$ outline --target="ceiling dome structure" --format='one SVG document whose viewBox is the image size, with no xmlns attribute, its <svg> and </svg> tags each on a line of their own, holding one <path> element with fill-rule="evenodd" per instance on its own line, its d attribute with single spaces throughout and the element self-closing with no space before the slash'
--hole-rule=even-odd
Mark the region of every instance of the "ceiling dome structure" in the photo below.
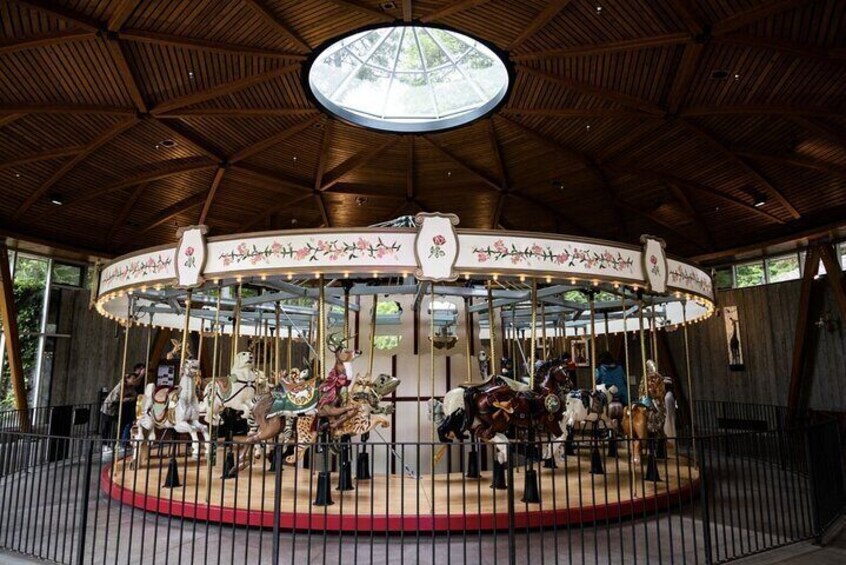
<svg viewBox="0 0 846 565">
<path fill-rule="evenodd" d="M 505 63 L 490 48 L 463 34 L 450 30 L 419 26 L 390 26 L 363 31 L 333 43 L 316 55 L 315 62 L 308 68 L 308 84 L 319 103 L 331 113 L 355 124 L 387 131 L 418 133 L 435 131 L 459 126 L 484 116 L 498 105 L 506 97 L 510 80 Z"/>
<path fill-rule="evenodd" d="M 768 242 L 841 230 L 846 213 L 846 121 L 844 117 L 846 19 L 827 16 L 842 11 L 839 0 L 796 1 L 601 2 L 527 2 L 434 0 L 425 2 L 226 0 L 216 2 L 6 1 L 0 8 L 0 233 L 105 257 L 173 241 L 176 227 L 205 223 L 213 236 L 266 229 L 366 226 L 423 210 L 456 213 L 467 228 L 543 231 L 636 243 L 643 232 L 664 238 L 670 253 L 710 261 Z"/>
</svg>

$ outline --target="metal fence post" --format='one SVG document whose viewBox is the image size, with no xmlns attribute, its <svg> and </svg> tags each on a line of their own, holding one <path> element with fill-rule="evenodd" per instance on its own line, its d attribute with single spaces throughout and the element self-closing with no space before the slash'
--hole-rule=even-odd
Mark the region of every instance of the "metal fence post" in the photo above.
<svg viewBox="0 0 846 565">
<path fill-rule="evenodd" d="M 511 442 L 506 442 L 507 485 L 508 527 L 508 543 L 509 565 L 516 565 L 516 541 L 514 519 L 515 521 L 515 505 L 513 451 Z"/>
<path fill-rule="evenodd" d="M 282 477 L 282 457 L 283 449 L 276 443 L 273 451 L 275 479 L 274 488 L 274 515 L 273 520 L 272 561 L 273 565 L 279 565 L 280 539 L 280 523 L 281 503 Z"/>
<path fill-rule="evenodd" d="M 817 485 L 817 470 L 811 445 L 810 431 L 810 427 L 806 427 L 803 431 L 802 436 L 805 446 L 806 463 L 808 472 L 809 507 L 812 521 L 813 536 L 816 544 L 821 544 L 822 540 L 822 531 L 820 515 L 816 489 Z"/>
<path fill-rule="evenodd" d="M 711 532 L 710 529 L 710 515 L 707 484 L 707 473 L 705 468 L 706 464 L 704 445 L 708 439 L 702 438 L 696 442 L 698 450 L 699 477 L 700 479 L 700 495 L 702 502 L 703 540 L 703 546 L 705 563 L 709 564 L 713 563 Z"/>
<path fill-rule="evenodd" d="M 77 557 L 76 561 L 78 565 L 83 565 L 84 560 L 87 526 L 89 500 L 90 502 L 91 476 L 93 461 L 93 457 L 94 439 L 88 439 L 88 447 L 85 465 L 85 483 L 83 487 L 82 512 L 79 525 L 79 540 L 77 550 Z"/>
</svg>

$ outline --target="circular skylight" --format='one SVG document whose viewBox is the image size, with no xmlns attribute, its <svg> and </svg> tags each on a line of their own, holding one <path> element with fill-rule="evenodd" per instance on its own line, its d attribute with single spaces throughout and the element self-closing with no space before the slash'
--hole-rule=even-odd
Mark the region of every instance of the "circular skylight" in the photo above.
<svg viewBox="0 0 846 565">
<path fill-rule="evenodd" d="M 327 110 L 343 119 L 371 128 L 399 132 L 425 132 L 455 127 L 469 122 L 491 111 L 502 101 L 508 91 L 509 74 L 502 59 L 488 47 L 473 38 L 450 30 L 417 26 L 395 26 L 377 28 L 357 33 L 331 44 L 318 54 L 308 71 L 308 83 L 315 97 Z"/>
</svg>

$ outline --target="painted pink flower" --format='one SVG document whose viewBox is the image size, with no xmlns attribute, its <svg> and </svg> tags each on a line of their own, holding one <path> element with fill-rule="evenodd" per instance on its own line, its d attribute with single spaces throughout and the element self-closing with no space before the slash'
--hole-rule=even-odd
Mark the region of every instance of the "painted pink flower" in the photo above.
<svg viewBox="0 0 846 565">
<path fill-rule="evenodd" d="M 511 259 L 512 264 L 517 264 L 522 261 L 522 256 L 520 255 L 513 255 Z"/>
<path fill-rule="evenodd" d="M 540 245 L 536 244 L 532 246 L 532 252 L 535 254 L 541 254 L 543 251 L 542 247 Z"/>
<path fill-rule="evenodd" d="M 566 253 L 561 253 L 556 256 L 556 263 L 561 264 L 566 263 L 569 257 L 567 253 L 565 252 Z"/>
<path fill-rule="evenodd" d="M 281 243 L 277 242 L 279 241 L 274 241 L 272 245 L 271 244 L 271 249 L 273 253 L 278 253 L 281 251 L 282 247 Z"/>
<path fill-rule="evenodd" d="M 487 254 L 483 253 L 478 253 L 477 256 L 477 260 L 480 262 L 486 262 L 488 258 Z"/>
<path fill-rule="evenodd" d="M 297 250 L 294 254 L 296 260 L 301 260 L 305 258 L 309 253 L 309 251 L 308 247 L 304 247 L 302 248 Z"/>
<path fill-rule="evenodd" d="M 191 256 L 194 254 L 194 248 L 192 247 L 187 247 L 185 251 L 185 255 L 190 257 Z"/>
<path fill-rule="evenodd" d="M 498 241 L 494 242 L 494 247 L 498 252 L 502 253 L 507 251 L 507 248 L 502 240 L 496 240 Z"/>
<path fill-rule="evenodd" d="M 651 264 L 655 265 L 656 263 L 657 265 L 657 259 L 655 255 L 651 255 L 650 260 Z"/>
<path fill-rule="evenodd" d="M 248 252 L 248 248 L 246 244 L 247 243 L 242 243 L 238 245 L 237 250 L 240 254 L 245 254 Z"/>
<path fill-rule="evenodd" d="M 230 265 L 232 260 L 227 256 L 223 258 L 223 264 L 224 266 L 228 266 Z"/>
<path fill-rule="evenodd" d="M 363 238 L 359 238 L 356 243 L 356 247 L 360 250 L 365 250 L 368 246 L 368 242 Z"/>
<path fill-rule="evenodd" d="M 147 260 L 147 266 L 152 267 L 156 264 L 155 263 L 153 259 L 151 258 Z"/>
<path fill-rule="evenodd" d="M 433 243 L 436 245 L 443 245 L 447 242 L 444 236 L 439 234 L 434 237 L 433 238 Z"/>
</svg>

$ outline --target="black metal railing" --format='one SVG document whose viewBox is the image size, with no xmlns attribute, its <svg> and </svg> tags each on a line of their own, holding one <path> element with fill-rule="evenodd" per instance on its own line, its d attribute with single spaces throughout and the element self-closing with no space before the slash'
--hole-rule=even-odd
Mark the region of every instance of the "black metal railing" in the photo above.
<svg viewBox="0 0 846 565">
<path fill-rule="evenodd" d="M 800 428 L 738 431 L 643 442 L 640 464 L 631 461 L 636 448 L 630 440 L 613 441 L 584 434 L 569 443 L 516 441 L 501 446 L 378 441 L 301 445 L 308 465 L 288 465 L 281 445 L 261 444 L 254 448 L 232 441 L 193 442 L 167 438 L 153 443 L 127 442 L 127 454 L 143 448 L 143 462 L 133 465 L 119 454 L 116 463 L 103 454 L 104 445 L 97 436 L 50 435 L 34 425 L 29 433 L 9 425 L 0 430 L 0 548 L 61 563 L 234 563 L 501 562 L 720 563 L 802 540 L 818 538 L 846 505 L 840 435 L 834 422 Z M 555 470 L 536 460 L 555 453 Z M 203 454 L 195 460 L 192 450 L 199 445 Z"/>
</svg>

